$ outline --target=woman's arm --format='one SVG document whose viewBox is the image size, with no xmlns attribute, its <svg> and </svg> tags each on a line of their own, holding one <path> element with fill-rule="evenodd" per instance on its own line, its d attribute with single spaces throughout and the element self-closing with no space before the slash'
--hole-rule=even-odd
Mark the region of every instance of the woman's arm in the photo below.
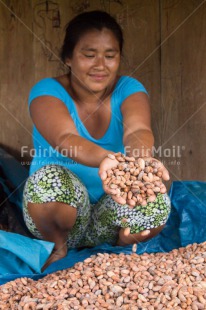
<svg viewBox="0 0 206 310">
<path fill-rule="evenodd" d="M 62 150 L 67 150 L 68 157 L 83 165 L 94 167 L 99 167 L 102 160 L 106 157 L 108 153 L 112 153 L 91 142 L 86 139 L 81 137 L 78 133 L 74 123 L 70 114 L 66 107 L 62 101 L 55 97 L 49 96 L 41 96 L 34 99 L 31 104 L 30 108 L 31 116 L 33 122 L 37 129 L 53 148 L 57 148 L 59 152 Z M 75 153 L 70 151 L 76 149 Z"/>
<path fill-rule="evenodd" d="M 154 143 L 154 138 L 151 127 L 151 119 L 150 106 L 148 98 L 146 94 L 142 92 L 138 92 L 130 96 L 123 102 L 121 110 L 123 115 L 124 135 L 123 139 L 125 148 L 127 155 L 132 156 L 136 158 L 141 157 L 153 157 L 152 150 Z M 152 160 L 156 161 L 163 174 L 162 176 L 163 180 L 169 180 L 169 174 L 167 170 L 161 162 L 155 159 Z"/>
<path fill-rule="evenodd" d="M 151 120 L 150 107 L 148 97 L 144 92 L 140 92 L 132 95 L 127 98 L 123 103 L 121 109 L 123 117 L 124 133 L 124 137 L 123 139 L 126 152 L 130 156 L 139 157 L 143 157 L 147 156 L 148 157 L 152 156 L 152 148 L 154 144 L 154 139 L 151 127 Z"/>
<path fill-rule="evenodd" d="M 148 97 L 144 92 L 139 92 L 129 96 L 122 104 L 121 110 L 123 117 L 123 121 L 124 133 L 123 140 L 126 152 L 128 156 L 141 157 L 145 156 L 150 157 L 154 140 L 151 128 L 151 122 L 150 109 Z M 106 179 L 105 169 L 107 170 L 108 164 L 106 159 L 100 164 L 99 174 L 103 181 Z M 123 198 L 113 195 L 113 198 L 117 203 L 124 204 L 127 202 Z M 108 193 L 109 188 L 107 185 L 103 185 L 105 192 Z"/>
<path fill-rule="evenodd" d="M 154 144 L 154 138 L 151 127 L 151 120 L 150 107 L 148 97 L 145 93 L 140 92 L 134 94 L 130 96 L 124 101 L 122 105 L 122 109 L 124 129 L 124 144 L 126 151 L 129 156 L 140 157 L 152 157 L 152 148 Z M 129 244 L 142 242 L 150 239 L 159 233 L 163 229 L 164 225 L 148 230 L 135 234 L 130 234 L 130 228 L 121 228 L 119 232 L 119 237 L 117 245 L 123 246 Z M 162 163 L 158 162 L 162 170 L 163 174 L 163 179 L 168 180 L 169 176 L 168 172 Z"/>
</svg>

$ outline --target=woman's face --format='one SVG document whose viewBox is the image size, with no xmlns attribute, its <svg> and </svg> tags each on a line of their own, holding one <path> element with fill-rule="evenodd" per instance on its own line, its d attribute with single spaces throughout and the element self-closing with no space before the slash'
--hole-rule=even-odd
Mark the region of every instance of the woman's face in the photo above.
<svg viewBox="0 0 206 310">
<path fill-rule="evenodd" d="M 100 31 L 96 30 L 90 31 L 83 35 L 76 45 L 74 49 L 73 54 L 71 59 L 67 59 L 66 63 L 71 67 L 71 76 L 72 82 L 79 87 L 86 89 L 88 91 L 95 93 L 103 93 L 107 87 L 113 85 L 117 74 L 120 62 L 120 52 L 119 45 L 118 41 L 110 29 L 105 28 Z"/>
</svg>

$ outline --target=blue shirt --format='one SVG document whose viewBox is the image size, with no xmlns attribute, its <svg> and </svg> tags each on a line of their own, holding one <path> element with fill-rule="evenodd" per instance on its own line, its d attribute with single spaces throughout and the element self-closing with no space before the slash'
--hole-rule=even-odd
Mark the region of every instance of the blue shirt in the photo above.
<svg viewBox="0 0 206 310">
<path fill-rule="evenodd" d="M 107 150 L 124 153 L 123 136 L 123 117 L 121 111 L 121 105 L 128 96 L 137 92 L 143 92 L 147 94 L 147 92 L 142 84 L 132 77 L 122 76 L 118 81 L 111 95 L 110 103 L 111 107 L 111 117 L 109 126 L 104 136 L 99 139 L 96 139 L 91 136 L 82 122 L 78 114 L 74 101 L 63 86 L 54 78 L 46 78 L 38 82 L 31 90 L 29 98 L 29 105 L 31 104 L 32 100 L 40 96 L 48 95 L 60 99 L 66 106 L 73 120 L 79 135 Z M 34 156 L 30 168 L 30 175 L 43 166 L 50 164 L 55 164 L 64 166 L 76 174 L 87 188 L 91 204 L 92 203 L 96 203 L 104 193 L 102 186 L 102 182 L 98 174 L 98 168 L 91 167 L 80 164 L 54 149 L 44 138 L 34 125 L 33 130 Z M 75 152 L 78 150 L 70 148 L 69 152 Z"/>
</svg>

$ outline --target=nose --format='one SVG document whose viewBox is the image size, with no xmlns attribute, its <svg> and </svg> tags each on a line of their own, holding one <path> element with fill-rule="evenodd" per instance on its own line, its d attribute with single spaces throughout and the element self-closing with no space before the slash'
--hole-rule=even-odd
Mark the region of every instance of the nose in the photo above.
<svg viewBox="0 0 206 310">
<path fill-rule="evenodd" d="M 105 67 L 105 60 L 103 56 L 99 56 L 97 57 L 96 58 L 95 65 L 95 69 L 99 70 L 103 70 Z"/>
</svg>

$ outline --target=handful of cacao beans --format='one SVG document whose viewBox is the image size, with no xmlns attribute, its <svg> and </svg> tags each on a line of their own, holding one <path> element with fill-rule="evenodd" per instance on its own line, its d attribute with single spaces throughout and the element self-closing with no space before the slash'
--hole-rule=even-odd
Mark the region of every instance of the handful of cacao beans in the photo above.
<svg viewBox="0 0 206 310">
<path fill-rule="evenodd" d="M 133 157 L 126 156 L 120 153 L 114 154 L 108 154 L 108 157 L 113 160 L 116 159 L 119 163 L 117 167 L 107 170 L 107 177 L 103 183 L 112 189 L 116 189 L 116 195 L 124 198 L 130 206 L 135 206 L 139 205 L 146 206 L 150 202 L 154 202 L 156 198 L 159 193 L 163 194 L 167 191 L 165 186 L 162 182 L 162 170 L 158 163 L 155 159 L 151 158 L 138 158 L 137 160 Z"/>
</svg>

